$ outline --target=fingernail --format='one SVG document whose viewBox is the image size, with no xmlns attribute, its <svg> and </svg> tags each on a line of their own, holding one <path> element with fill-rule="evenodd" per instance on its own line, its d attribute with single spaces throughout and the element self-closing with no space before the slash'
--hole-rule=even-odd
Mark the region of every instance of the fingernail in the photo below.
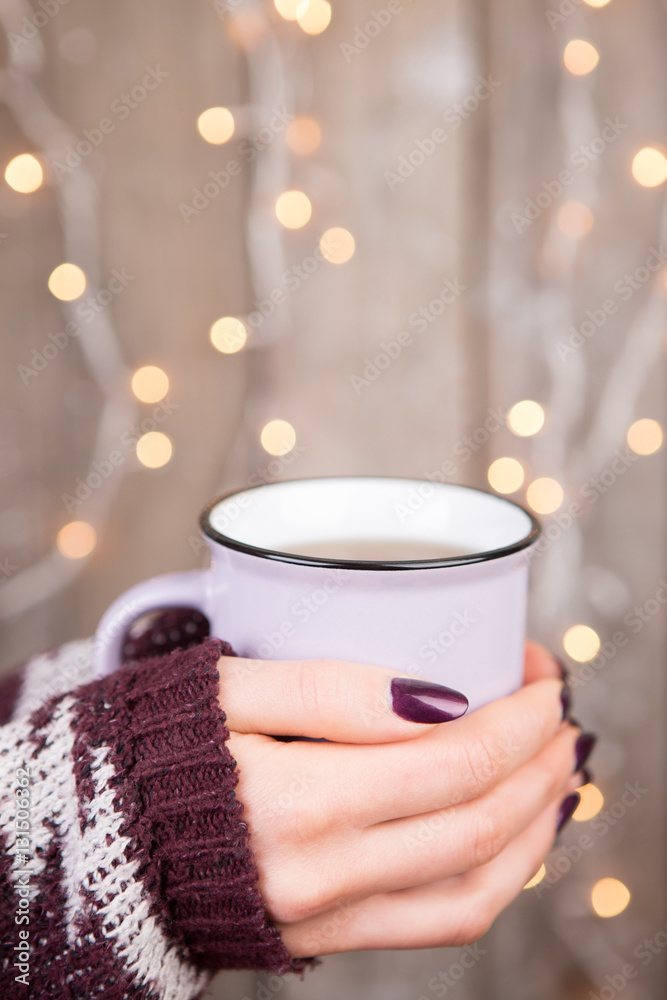
<svg viewBox="0 0 667 1000">
<path fill-rule="evenodd" d="M 589 732 L 584 732 L 578 738 L 575 745 L 575 773 L 581 770 L 588 760 L 592 752 L 597 741 L 597 736 Z"/>
<path fill-rule="evenodd" d="M 395 714 L 408 721 L 427 724 L 439 723 L 453 720 L 464 715 L 469 706 L 468 699 L 459 692 L 433 682 L 410 678 L 394 678 L 391 682 L 392 708 Z"/>
<path fill-rule="evenodd" d="M 565 664 L 559 657 L 552 654 L 553 658 L 558 666 L 560 671 L 561 678 L 565 683 L 569 682 L 570 674 L 570 670 Z"/>
<path fill-rule="evenodd" d="M 572 693 L 566 682 L 564 683 L 562 688 L 560 697 L 562 709 L 562 720 L 568 718 L 572 705 Z"/>
<path fill-rule="evenodd" d="M 562 802 L 559 811 L 558 816 L 556 833 L 559 834 L 571 818 L 581 800 L 581 796 L 578 792 L 574 792 L 566 797 Z"/>
</svg>

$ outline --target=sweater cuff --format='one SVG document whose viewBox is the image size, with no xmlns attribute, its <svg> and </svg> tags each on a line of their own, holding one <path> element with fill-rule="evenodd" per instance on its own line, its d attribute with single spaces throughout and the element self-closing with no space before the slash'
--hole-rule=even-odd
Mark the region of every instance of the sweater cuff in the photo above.
<svg viewBox="0 0 667 1000">
<path fill-rule="evenodd" d="M 220 640 L 209 638 L 196 647 L 126 665 L 115 673 L 80 690 L 78 704 L 80 730 L 84 745 L 79 747 L 78 784 L 85 799 L 87 748 L 110 747 L 109 761 L 114 768 L 115 803 L 127 819 L 122 832 L 135 844 L 140 875 L 154 916 L 163 924 L 166 933 L 193 963 L 205 969 L 240 968 L 302 972 L 314 959 L 292 959 L 269 918 L 257 887 L 258 875 L 240 802 L 235 798 L 236 764 L 227 747 L 226 718 L 218 702 L 218 658 L 232 649 Z"/>
</svg>

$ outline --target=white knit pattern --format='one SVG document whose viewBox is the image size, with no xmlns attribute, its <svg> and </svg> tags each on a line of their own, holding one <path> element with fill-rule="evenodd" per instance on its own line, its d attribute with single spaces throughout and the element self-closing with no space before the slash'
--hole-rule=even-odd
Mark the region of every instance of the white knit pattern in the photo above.
<svg viewBox="0 0 667 1000">
<path fill-rule="evenodd" d="M 138 861 L 132 858 L 131 841 L 118 833 L 126 818 L 114 806 L 115 791 L 108 786 L 116 771 L 108 761 L 109 747 L 92 749 L 94 794 L 89 807 L 90 822 L 82 835 L 79 820 L 73 755 L 74 735 L 73 722 L 75 699 L 69 695 L 57 704 L 49 721 L 39 732 L 47 738 L 39 753 L 30 741 L 32 727 L 25 716 L 0 728 L 0 823 L 10 854 L 15 854 L 15 770 L 28 764 L 31 772 L 31 862 L 14 873 L 30 873 L 33 885 L 44 868 L 44 860 L 35 853 L 36 846 L 45 850 L 54 835 L 45 822 L 55 824 L 63 861 L 63 888 L 66 898 L 66 925 L 70 946 L 77 947 L 76 917 L 91 904 L 114 948 L 120 966 L 136 976 L 140 984 L 150 986 L 161 1000 L 189 1000 L 202 990 L 210 978 L 179 958 L 176 948 L 167 940 L 160 924 L 149 913 L 150 897 L 142 881 L 137 877 Z M 38 657 L 32 675 L 33 682 L 44 674 L 50 678 L 46 698 L 53 694 L 51 683 L 62 683 L 53 672 L 53 658 L 49 675 L 44 657 Z M 90 890 L 95 903 L 83 899 L 81 887 Z M 25 701 L 24 713 L 31 710 Z"/>
<path fill-rule="evenodd" d="M 113 806 L 114 790 L 109 788 L 109 782 L 116 772 L 108 761 L 109 747 L 95 749 L 92 773 L 95 790 L 89 813 L 90 823 L 83 834 L 71 838 L 67 845 L 69 862 L 75 875 L 73 884 L 84 884 L 93 894 L 97 903 L 95 910 L 102 922 L 106 936 L 115 942 L 115 951 L 127 969 L 134 973 L 142 984 L 156 984 L 160 997 L 166 1000 L 188 1000 L 202 990 L 209 977 L 204 973 L 198 973 L 194 967 L 181 961 L 175 949 L 166 938 L 159 923 L 149 913 L 149 896 L 142 882 L 137 876 L 138 862 L 131 857 L 131 840 L 118 833 L 126 817 Z M 112 845 L 107 845 L 107 835 L 112 837 Z"/>
<path fill-rule="evenodd" d="M 15 864 L 12 870 L 14 876 L 27 871 L 36 878 L 44 869 L 43 853 L 52 839 L 52 832 L 43 824 L 46 817 L 56 819 L 62 809 L 69 810 L 71 819 L 73 809 L 76 816 L 76 795 L 71 768 L 71 747 L 59 761 L 55 760 L 50 746 L 46 746 L 39 756 L 30 740 L 32 728 L 28 720 L 24 719 L 0 727 L 0 826 L 10 855 L 16 854 L 16 838 L 14 825 L 16 806 L 14 791 L 16 784 L 15 776 L 18 769 L 29 767 L 31 779 L 30 790 L 30 863 L 19 870 Z M 61 733 L 57 752 L 61 751 L 63 742 Z"/>
<path fill-rule="evenodd" d="M 72 641 L 60 647 L 57 651 L 41 654 L 30 660 L 26 667 L 22 687 L 13 712 L 13 720 L 27 717 L 50 698 L 67 692 L 80 685 L 88 683 L 93 680 L 92 661 L 93 639 Z"/>
</svg>

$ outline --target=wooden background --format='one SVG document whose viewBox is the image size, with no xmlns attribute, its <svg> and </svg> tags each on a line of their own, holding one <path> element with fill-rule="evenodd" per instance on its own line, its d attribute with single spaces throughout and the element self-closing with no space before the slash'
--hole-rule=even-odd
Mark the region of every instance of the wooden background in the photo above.
<svg viewBox="0 0 667 1000">
<path fill-rule="evenodd" d="M 33 87 L 77 139 L 109 113 L 112 103 L 157 64 L 169 75 L 62 184 L 53 175 L 35 195 L 19 195 L 0 183 L 2 366 L 0 374 L 0 556 L 9 578 L 0 583 L 3 669 L 36 651 L 93 631 L 103 610 L 125 587 L 152 574 L 203 564 L 195 530 L 198 509 L 217 492 L 260 478 L 363 472 L 426 477 L 452 457 L 456 443 L 482 426 L 488 413 L 528 396 L 545 404 L 548 425 L 536 439 L 519 440 L 502 427 L 457 471 L 457 481 L 485 487 L 488 464 L 501 454 L 519 457 L 532 474 L 557 477 L 570 499 L 609 463 L 635 417 L 664 418 L 664 275 L 640 288 L 572 359 L 559 360 L 556 345 L 664 240 L 664 193 L 639 187 L 629 174 L 632 157 L 642 145 L 667 141 L 664 54 L 667 20 L 660 0 L 615 0 L 600 11 L 578 3 L 405 0 L 387 27 L 351 57 L 342 51 L 382 4 L 334 2 L 332 25 L 320 36 L 308 39 L 266 5 L 146 0 L 142 3 L 70 0 L 27 40 L 21 33 L 29 5 L 1 0 L 2 23 L 23 40 L 5 41 L 0 110 L 2 164 L 35 144 Z M 626 1000 L 654 1000 L 664 994 L 664 955 L 644 967 L 632 956 L 637 945 L 664 929 L 664 612 L 650 621 L 577 694 L 577 713 L 603 737 L 592 764 L 608 805 L 618 803 L 626 782 L 638 782 L 648 791 L 546 895 L 524 894 L 483 941 L 484 957 L 446 992 L 457 1000 L 589 1000 L 629 960 L 641 971 L 622 993 Z M 664 453 L 637 461 L 534 565 L 530 632 L 555 650 L 572 622 L 587 622 L 607 641 L 630 610 L 655 595 L 664 573 Z M 61 499 L 91 468 L 104 403 L 116 399 L 107 441 L 151 416 L 154 406 L 131 403 L 123 371 L 157 363 L 169 373 L 171 414 L 161 426 L 175 444 L 170 465 L 151 473 L 129 457 L 110 485 L 75 511 L 99 525 L 99 542 L 91 558 L 75 568 L 51 554 L 56 532 L 69 518 Z M 420 1000 L 445 995 L 434 978 L 458 962 L 458 949 L 332 956 L 302 983 L 231 972 L 218 977 L 216 997 Z M 79 343 L 74 340 L 25 385 L 17 372 L 67 318 L 45 284 L 73 245 L 92 252 L 77 263 L 91 271 L 97 242 L 99 288 L 116 268 L 133 276 L 108 309 L 122 362 L 103 392 Z M 196 115 L 213 104 L 235 107 L 252 132 L 282 106 L 318 118 L 324 139 L 310 159 L 290 158 L 281 135 L 187 226 L 178 208 L 238 151 L 242 131 L 227 146 L 207 146 L 196 132 Z M 324 228 L 343 225 L 356 236 L 356 254 L 346 266 L 320 265 L 240 355 L 222 356 L 208 342 L 208 327 L 221 314 L 242 314 L 272 291 L 276 261 L 287 269 L 311 255 Z M 377 380 L 356 394 L 349 380 L 438 292 L 447 278 L 467 289 Z M 628 127 L 522 234 L 510 220 L 566 166 L 573 151 L 598 136 L 608 117 Z M 385 177 L 477 84 L 480 75 L 498 86 L 414 173 L 391 191 Z M 284 234 L 271 219 L 271 200 L 288 185 L 309 191 L 315 211 L 307 228 Z M 257 440 L 263 422 L 279 415 L 296 428 L 298 452 L 276 472 Z M 623 914 L 605 922 L 590 912 L 590 887 L 608 874 L 630 886 L 633 901 Z M 562 50 L 571 37 L 586 37 L 598 46 L 602 61 L 591 77 L 576 79 L 563 71 Z M 568 197 L 590 204 L 596 223 L 584 241 L 567 240 L 557 228 L 557 208 Z M 239 15 L 248 27 L 260 11 L 266 27 L 249 53 L 238 43 Z M 68 195 L 91 206 L 64 232 L 62 206 Z M 90 325 L 94 352 L 109 333 Z"/>
</svg>

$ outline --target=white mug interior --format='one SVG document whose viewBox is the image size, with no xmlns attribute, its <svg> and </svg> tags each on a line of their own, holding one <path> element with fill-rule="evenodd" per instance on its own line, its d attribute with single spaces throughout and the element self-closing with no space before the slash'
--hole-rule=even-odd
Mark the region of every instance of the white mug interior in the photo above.
<svg viewBox="0 0 667 1000">
<path fill-rule="evenodd" d="M 424 544 L 464 550 L 465 555 L 441 556 L 430 559 L 388 561 L 392 565 L 466 563 L 508 554 L 525 548 L 536 539 L 539 528 L 535 519 L 518 505 L 501 497 L 468 487 L 399 478 L 343 476 L 276 482 L 236 492 L 213 502 L 203 513 L 202 526 L 209 537 L 231 547 L 306 563 L 349 564 L 350 560 L 301 555 L 292 551 L 302 546 L 325 541 L 385 541 L 389 539 Z"/>
</svg>

